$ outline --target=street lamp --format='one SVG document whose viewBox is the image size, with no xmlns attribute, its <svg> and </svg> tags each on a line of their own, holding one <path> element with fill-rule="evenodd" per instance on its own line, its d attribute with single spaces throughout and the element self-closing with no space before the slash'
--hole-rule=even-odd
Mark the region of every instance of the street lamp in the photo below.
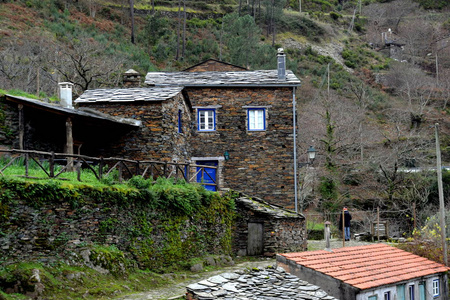
<svg viewBox="0 0 450 300">
<path fill-rule="evenodd" d="M 316 156 L 317 151 L 316 150 L 313 146 L 310 146 L 308 150 L 307 151 L 308 159 L 308 163 L 312 164 Z"/>
<path fill-rule="evenodd" d="M 308 162 L 303 163 L 299 163 L 299 167 L 301 168 L 304 166 L 310 165 L 313 164 L 314 161 L 317 153 L 317 150 L 312 146 L 310 146 L 306 152 L 308 158 Z M 300 196 L 300 213 L 302 213 L 303 209 L 303 198 L 301 194 Z M 296 200 L 295 207 L 295 211 L 298 212 L 297 202 Z M 300 195 L 301 193 L 303 191 L 300 191 Z"/>
</svg>

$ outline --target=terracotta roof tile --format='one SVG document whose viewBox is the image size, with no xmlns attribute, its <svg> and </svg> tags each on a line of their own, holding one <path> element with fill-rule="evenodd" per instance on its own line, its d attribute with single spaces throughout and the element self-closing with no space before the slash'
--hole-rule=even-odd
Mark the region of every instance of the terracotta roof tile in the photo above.
<svg viewBox="0 0 450 300">
<path fill-rule="evenodd" d="M 303 266 L 317 271 L 333 277 L 362 290 L 390 284 L 418 277 L 430 275 L 448 271 L 450 268 L 438 263 L 391 246 L 382 243 L 362 246 L 340 248 L 335 249 L 331 252 L 322 250 L 318 251 L 305 252 L 282 254 L 281 255 Z"/>
</svg>

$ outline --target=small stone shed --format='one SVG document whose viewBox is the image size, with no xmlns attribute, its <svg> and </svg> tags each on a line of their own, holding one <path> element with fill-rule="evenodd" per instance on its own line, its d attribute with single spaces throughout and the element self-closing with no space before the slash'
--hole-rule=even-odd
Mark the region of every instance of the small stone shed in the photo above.
<svg viewBox="0 0 450 300">
<path fill-rule="evenodd" d="M 338 248 L 331 251 L 321 250 L 317 251 L 283 254 L 277 255 L 277 265 L 292 274 L 311 283 L 319 286 L 330 295 L 339 299 L 352 300 L 369 300 L 392 299 L 402 300 L 409 299 L 423 300 L 430 299 L 438 300 L 443 299 L 448 299 L 448 286 L 447 273 L 449 268 L 443 265 L 389 245 L 380 243 L 362 246 Z"/>
<path fill-rule="evenodd" d="M 276 253 L 280 253 L 298 251 L 304 251 L 306 248 L 306 234 L 305 217 L 293 211 L 285 209 L 280 206 L 274 205 L 255 197 L 250 197 L 243 195 L 236 200 L 237 218 L 235 224 L 233 249 L 236 254 L 242 256 L 248 255 L 252 256 L 256 255 L 275 256 Z"/>
</svg>

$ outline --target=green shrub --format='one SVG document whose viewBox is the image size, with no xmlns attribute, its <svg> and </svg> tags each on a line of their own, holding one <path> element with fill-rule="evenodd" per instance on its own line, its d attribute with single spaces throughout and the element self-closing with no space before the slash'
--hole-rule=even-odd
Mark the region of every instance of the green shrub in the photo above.
<svg viewBox="0 0 450 300">
<path fill-rule="evenodd" d="M 330 16 L 333 20 L 337 20 L 341 17 L 343 17 L 339 14 L 334 12 L 330 12 Z"/>
<path fill-rule="evenodd" d="M 141 189 L 145 189 L 149 188 L 150 184 L 151 183 L 149 179 L 146 179 L 141 176 L 134 176 L 130 179 L 129 179 L 127 183 L 131 186 L 141 190 Z"/>
</svg>

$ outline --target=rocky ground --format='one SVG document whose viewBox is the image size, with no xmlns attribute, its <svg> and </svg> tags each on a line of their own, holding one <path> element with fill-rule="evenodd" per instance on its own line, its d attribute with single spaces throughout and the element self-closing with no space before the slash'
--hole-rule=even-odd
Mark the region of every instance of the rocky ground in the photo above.
<svg viewBox="0 0 450 300">
<path fill-rule="evenodd" d="M 168 284 L 167 286 L 142 293 L 123 296 L 115 299 L 120 300 L 135 300 L 154 299 L 152 300 L 161 299 L 180 299 L 185 295 L 187 286 L 220 274 L 245 269 L 250 269 L 258 267 L 264 268 L 264 267 L 277 265 L 275 259 L 260 258 L 262 259 L 242 263 L 234 265 L 235 266 L 226 267 L 207 272 L 202 272 L 192 275 L 177 275 L 178 280 L 172 280 L 171 275 L 167 275 L 168 279 Z M 321 250 L 325 249 L 326 245 L 324 240 L 318 241 L 309 240 L 308 243 L 308 251 Z M 343 240 L 333 239 L 330 242 L 330 248 L 333 249 L 343 247 Z M 345 247 L 364 245 L 370 243 L 352 240 L 345 242 Z"/>
</svg>

